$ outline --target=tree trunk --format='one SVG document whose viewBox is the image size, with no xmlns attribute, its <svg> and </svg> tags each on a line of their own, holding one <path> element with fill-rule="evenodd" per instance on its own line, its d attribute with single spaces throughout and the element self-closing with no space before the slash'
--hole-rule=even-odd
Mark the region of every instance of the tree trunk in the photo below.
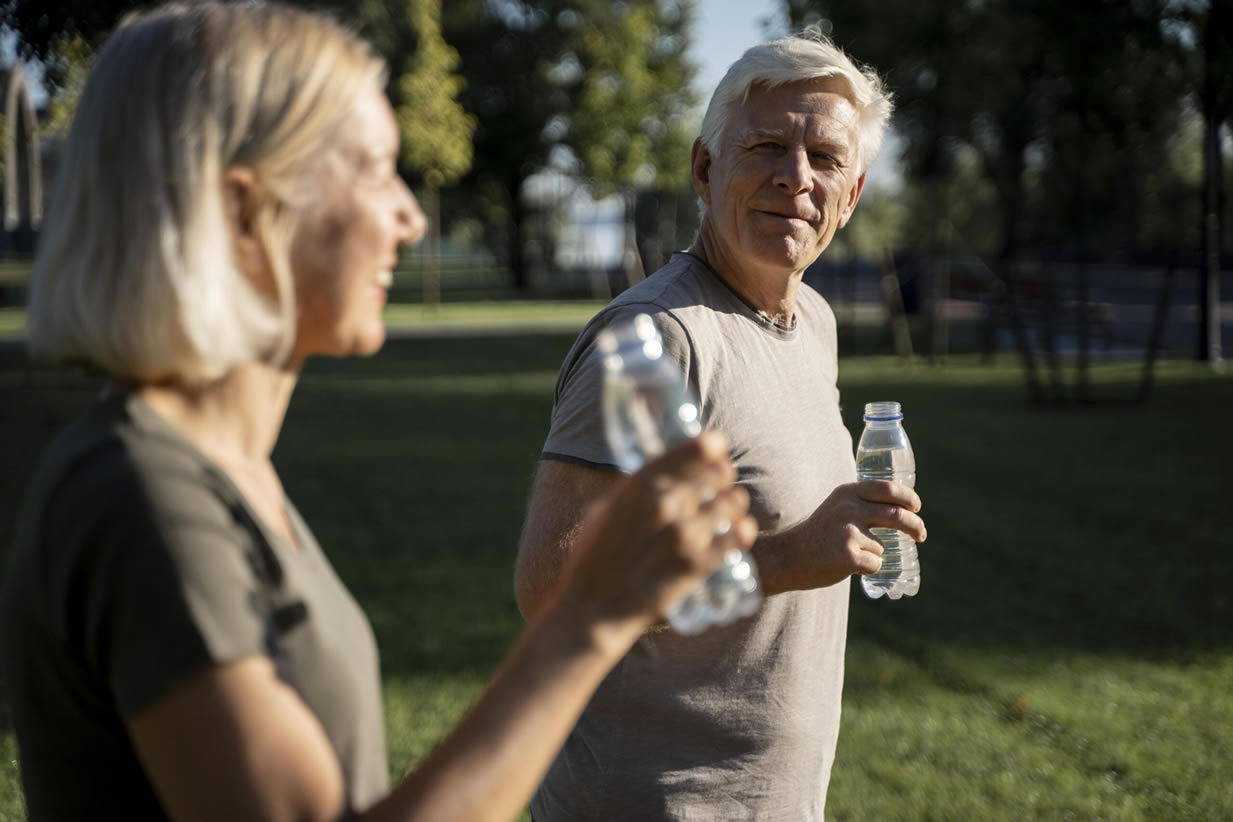
<svg viewBox="0 0 1233 822">
<path fill-rule="evenodd" d="M 681 250 L 677 240 L 677 192 L 661 192 L 660 199 L 660 246 L 662 256 L 665 262 L 674 253 Z"/>
<path fill-rule="evenodd" d="M 929 284 L 921 293 L 925 302 L 923 315 L 926 319 L 926 342 L 930 363 L 934 364 L 945 357 L 945 347 L 947 332 L 942 316 L 943 287 L 941 273 L 943 251 L 940 240 L 943 222 L 948 216 L 943 167 L 943 135 L 950 66 L 947 58 L 949 29 L 946 22 L 950 11 L 948 0 L 937 0 L 935 6 L 933 38 L 936 73 L 936 82 L 931 95 L 931 123 L 929 171 L 932 211 L 927 242 Z"/>
<path fill-rule="evenodd" d="M 645 278 L 646 274 L 637 241 L 637 234 L 635 222 L 636 192 L 627 189 L 622 195 L 624 206 L 624 237 L 622 261 L 622 266 L 626 281 L 626 287 L 630 287 Z"/>
<path fill-rule="evenodd" d="M 1077 270 L 1075 302 L 1076 310 L 1077 361 L 1076 392 L 1078 400 L 1082 402 L 1090 399 L 1089 353 L 1090 349 L 1089 299 L 1088 230 L 1086 185 L 1090 143 L 1087 137 L 1087 128 L 1089 120 L 1090 75 L 1086 52 L 1080 51 L 1078 82 L 1078 162 L 1075 169 L 1074 192 L 1074 216 Z"/>
<path fill-rule="evenodd" d="M 440 189 L 430 182 L 426 182 L 424 192 L 425 206 L 428 213 L 429 228 L 424 249 L 421 255 L 421 284 L 423 305 L 438 309 L 441 300 L 440 255 Z"/>
<path fill-rule="evenodd" d="M 996 311 L 998 301 L 1005 301 L 1005 310 L 1023 366 L 1025 383 L 1030 399 L 1034 401 L 1043 401 L 1045 396 L 1038 374 L 1035 358 L 1028 340 L 1025 322 L 1016 299 L 1014 279 L 1012 272 L 1013 262 L 1018 252 L 1020 215 L 1023 203 L 1022 160 L 1023 149 L 1019 148 L 1013 155 L 1009 151 L 1005 154 L 1013 172 L 1009 174 L 1005 187 L 999 187 L 1002 195 L 1002 237 L 996 267 L 1000 282 L 990 300 L 990 312 Z M 987 332 L 990 338 L 988 349 L 991 353 L 994 346 L 992 339 L 996 333 L 991 314 L 990 325 Z"/>
<path fill-rule="evenodd" d="M 1204 136 L 1204 179 L 1202 237 L 1203 250 L 1199 272 L 1198 292 L 1199 296 L 1199 317 L 1196 359 L 1208 362 L 1216 369 L 1220 368 L 1222 360 L 1221 331 L 1220 252 L 1221 202 L 1223 174 L 1219 135 L 1221 125 L 1216 104 L 1216 83 L 1214 59 L 1209 46 L 1205 55 L 1205 72 L 1203 100 Z M 1209 44 L 1212 38 L 1210 33 L 1206 39 Z"/>
<path fill-rule="evenodd" d="M 1025 325 L 1016 300 L 1012 269 L 1012 258 L 1008 252 L 999 262 L 998 267 L 1007 312 L 1020 356 L 1023 363 L 1025 383 L 1030 399 L 1038 402 L 1045 399 L 1037 372 L 1035 359 L 1028 341 Z"/>
<path fill-rule="evenodd" d="M 513 177 L 506 182 L 510 205 L 509 244 L 508 250 L 510 270 L 514 289 L 522 294 L 529 290 L 529 268 L 525 246 L 525 231 L 526 213 L 521 199 L 522 177 Z"/>
<path fill-rule="evenodd" d="M 663 264 L 661 233 L 662 224 L 661 220 L 662 202 L 665 195 L 661 192 L 647 192 L 635 198 L 635 207 L 634 222 L 635 228 L 642 226 L 642 230 L 637 230 L 637 246 L 645 269 L 648 273 L 658 270 Z"/>
</svg>

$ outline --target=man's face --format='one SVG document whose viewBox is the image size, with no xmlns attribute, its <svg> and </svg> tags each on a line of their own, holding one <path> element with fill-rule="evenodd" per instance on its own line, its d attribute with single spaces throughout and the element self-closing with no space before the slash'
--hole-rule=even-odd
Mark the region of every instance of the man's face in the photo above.
<svg viewBox="0 0 1233 822">
<path fill-rule="evenodd" d="M 725 262 L 748 274 L 798 272 L 813 262 L 829 244 L 836 230 L 844 226 L 853 212 L 864 183 L 864 176 L 858 173 L 858 115 L 838 79 L 820 79 L 782 85 L 770 89 L 755 84 L 744 104 L 736 107 L 719 138 L 718 158 L 698 142 L 694 149 L 692 171 L 695 190 L 709 208 L 706 216 Z"/>
</svg>

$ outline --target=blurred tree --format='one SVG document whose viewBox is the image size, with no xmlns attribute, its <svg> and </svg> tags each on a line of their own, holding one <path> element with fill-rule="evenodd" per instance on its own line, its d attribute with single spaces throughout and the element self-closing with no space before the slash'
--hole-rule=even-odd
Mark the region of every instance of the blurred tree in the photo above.
<svg viewBox="0 0 1233 822">
<path fill-rule="evenodd" d="M 129 12 L 149 4 L 140 0 L 58 0 L 54 3 L 43 0 L 0 0 L 0 25 L 17 33 L 17 54 L 26 59 L 35 59 L 43 62 L 46 70 L 45 80 L 55 88 L 61 85 L 70 66 L 61 63 L 57 58 L 63 44 L 78 38 L 88 48 L 97 48 L 100 40 Z"/>
<path fill-rule="evenodd" d="M 564 137 L 566 116 L 571 102 L 570 85 L 578 82 L 577 71 L 564 57 L 579 18 L 570 0 L 453 0 L 444 7 L 444 38 L 460 52 L 465 83 L 459 98 L 466 111 L 478 118 L 474 135 L 474 161 L 470 173 L 461 179 L 458 187 L 446 194 L 446 202 L 479 218 L 485 226 L 484 238 L 499 261 L 509 268 L 515 288 L 523 290 L 530 286 L 531 263 L 528 253 L 529 210 L 522 191 L 529 176 L 549 165 L 550 152 Z"/>
<path fill-rule="evenodd" d="M 1200 227 L 1202 251 L 1197 284 L 1200 314 L 1196 344 L 1196 358 L 1219 367 L 1221 362 L 1220 275 L 1224 200 L 1224 180 L 1220 131 L 1226 122 L 1233 128 L 1233 52 L 1233 0 L 1174 0 L 1167 4 L 1166 22 L 1171 39 L 1177 48 L 1198 104 L 1203 126 L 1202 155 L 1203 159 L 1202 204 Z"/>
<path fill-rule="evenodd" d="M 458 51 L 445 40 L 442 29 L 442 0 L 282 0 L 304 7 L 328 12 L 357 31 L 386 62 L 388 77 L 387 94 L 395 109 L 403 142 L 400 163 L 403 173 L 418 184 L 431 177 L 437 186 L 453 184 L 470 169 L 475 118 L 466 112 L 459 99 L 466 82 L 459 72 L 461 61 Z"/>
<path fill-rule="evenodd" d="M 389 94 L 396 109 L 405 147 L 401 157 L 403 170 L 430 187 L 425 198 L 430 212 L 436 212 L 437 188 L 453 183 L 470 169 L 475 117 L 464 110 L 457 99 L 464 81 L 458 74 L 459 54 L 443 40 L 441 28 L 441 0 L 405 0 L 401 2 L 308 0 L 298 5 L 328 10 L 358 28 L 385 57 L 390 69 Z M 5 23 L 18 33 L 19 52 L 42 60 L 52 92 L 47 129 L 54 132 L 67 126 L 86 77 L 91 51 L 89 42 L 100 40 L 127 12 L 143 4 L 136 0 L 70 0 L 52 5 L 28 0 L 10 0 L 2 5 Z M 440 219 L 432 221 L 435 231 Z"/>
<path fill-rule="evenodd" d="M 93 51 L 82 34 L 75 31 L 61 40 L 52 59 L 57 67 L 56 75 L 60 80 L 48 105 L 47 119 L 41 128 L 49 135 L 58 136 L 67 133 L 81 93 L 84 87 L 93 56 Z"/>
<path fill-rule="evenodd" d="M 65 131 L 69 125 L 88 72 L 93 53 L 104 37 L 124 15 L 142 5 L 141 0 L 63 0 L 54 4 L 35 0 L 0 0 L 0 25 L 15 33 L 17 53 L 20 57 L 41 63 L 49 97 L 48 118 L 42 129 L 53 136 Z"/>
<path fill-rule="evenodd" d="M 693 16 L 693 0 L 633 0 L 611 3 L 590 0 L 380 0 L 301 0 L 300 5 L 329 9 L 351 24 L 385 56 L 390 69 L 389 93 L 405 136 L 404 172 L 421 183 L 431 179 L 455 188 L 441 192 L 444 202 L 483 221 L 485 241 L 509 268 L 518 289 L 530 284 L 524 184 L 532 174 L 555 166 L 583 174 L 599 197 L 610 191 L 643 192 L 642 204 L 654 203 L 655 219 L 641 221 L 648 250 L 675 243 L 678 232 L 680 191 L 687 190 L 693 68 L 684 57 Z M 24 52 L 46 58 L 74 34 L 92 43 L 142 0 L 65 0 L 50 6 L 41 0 L 0 0 Z"/>
<path fill-rule="evenodd" d="M 688 118 L 699 100 L 691 87 L 696 70 L 686 56 L 694 17 L 694 0 L 626 0 L 612 3 L 586 0 L 570 46 L 581 72 L 568 122 L 567 142 L 578 160 L 579 168 L 597 197 L 619 192 L 626 204 L 626 249 L 636 249 L 644 267 L 653 271 L 676 246 L 678 195 L 690 188 L 690 150 L 696 130 Z M 640 202 L 644 219 L 635 219 Z"/>
<path fill-rule="evenodd" d="M 402 137 L 401 163 L 423 179 L 422 198 L 429 221 L 422 276 L 425 303 L 436 304 L 440 299 L 440 248 L 441 226 L 440 187 L 454 184 L 471 168 L 476 117 L 464 110 L 457 98 L 466 82 L 456 72 L 460 63 L 458 52 L 443 40 L 441 28 L 441 0 L 419 0 L 405 5 L 406 20 L 416 40 L 416 46 L 403 53 L 404 69 L 396 79 L 397 117 Z"/>
<path fill-rule="evenodd" d="M 477 117 L 464 111 L 457 98 L 466 82 L 456 72 L 460 62 L 458 52 L 443 40 L 441 30 L 441 0 L 421 0 L 407 7 L 411 25 L 418 36 L 418 46 L 412 53 L 408 66 L 398 78 L 398 120 L 403 138 L 402 159 L 407 166 L 422 174 L 435 187 L 452 184 L 470 169 L 473 157 L 472 142 Z"/>
<path fill-rule="evenodd" d="M 973 236 L 978 230 L 955 222 L 956 214 L 981 214 L 967 202 L 977 191 L 946 185 L 954 175 L 956 158 L 963 147 L 975 153 L 996 195 L 998 221 L 997 268 L 1009 287 L 1010 263 L 1019 253 L 1026 200 L 1024 175 L 1028 147 L 1036 134 L 1041 60 L 1038 25 L 1013 2 L 966 3 L 961 0 L 891 0 L 877 5 L 803 0 L 783 0 L 791 25 L 818 23 L 857 59 L 871 63 L 887 80 L 896 97 L 896 127 L 904 138 L 904 172 L 929 192 L 921 243 L 927 255 L 937 260 L 950 254 L 946 238 Z M 942 270 L 931 274 L 923 296 L 930 355 L 945 355 L 945 326 L 936 313 L 948 290 Z M 1031 392 L 1037 395 L 1035 368 L 1022 331 L 1016 335 L 1025 363 Z"/>
<path fill-rule="evenodd" d="M 895 126 L 905 139 L 906 172 L 913 178 L 928 179 L 951 175 L 957 151 L 974 149 L 998 195 L 999 229 L 998 258 L 1013 258 L 1026 242 L 1036 250 L 1074 244 L 1073 179 L 1059 190 L 1053 185 L 1081 166 L 1089 177 L 1086 194 L 1109 192 L 1107 208 L 1087 208 L 1087 220 L 1101 219 L 1084 230 L 1109 249 L 1136 250 L 1141 239 L 1143 171 L 1164 151 L 1182 116 L 1186 89 L 1160 26 L 1169 0 L 1136 0 L 1133 4 L 1103 0 L 989 0 L 977 3 L 964 0 L 886 0 L 877 7 L 820 0 L 782 0 L 792 25 L 818 21 L 858 58 L 869 61 L 887 77 L 897 101 Z"/>
<path fill-rule="evenodd" d="M 1124 257 L 1147 250 L 1146 213 L 1161 206 L 1144 196 L 1145 186 L 1168 152 L 1185 112 L 1187 91 L 1176 54 L 1164 35 L 1171 8 L 1199 9 L 1208 21 L 1230 0 L 1019 0 L 929 0 L 888 0 L 876 6 L 820 0 L 781 0 L 792 25 L 819 21 L 845 47 L 886 74 L 898 100 L 896 126 L 905 138 L 907 175 L 934 184 L 936 227 L 953 208 L 953 198 L 968 196 L 939 182 L 951 174 L 959 150 L 975 150 L 997 195 L 999 238 L 996 255 L 1007 293 L 1016 293 L 1010 263 L 1024 251 L 1079 261 L 1073 285 L 1077 301 L 1080 351 L 1086 351 L 1086 260 L 1094 255 Z M 1021 328 L 1019 335 L 1032 393 L 1041 396 Z M 926 245 L 934 256 L 942 251 L 935 226 Z M 1151 219 L 1176 221 L 1177 216 L 1154 213 Z M 1081 367 L 1080 396 L 1087 390 Z"/>
</svg>

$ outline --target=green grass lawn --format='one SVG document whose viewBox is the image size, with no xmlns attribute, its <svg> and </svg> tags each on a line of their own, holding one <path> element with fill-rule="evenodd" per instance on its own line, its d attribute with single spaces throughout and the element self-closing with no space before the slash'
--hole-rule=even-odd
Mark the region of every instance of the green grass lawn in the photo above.
<svg viewBox="0 0 1233 822">
<path fill-rule="evenodd" d="M 1163 362 L 1148 405 L 1029 406 L 1012 360 L 986 366 L 958 357 L 945 367 L 905 366 L 885 358 L 854 357 L 840 364 L 845 420 L 858 436 L 862 405 L 871 400 L 900 400 L 917 454 L 929 541 L 922 547 L 923 587 L 915 599 L 870 601 L 854 590 L 842 728 L 827 816 L 838 820 L 1214 820 L 1233 818 L 1233 544 L 1223 524 L 1231 486 L 1233 382 L 1186 363 Z M 370 360 L 313 362 L 300 384 L 275 456 L 288 489 L 373 621 L 383 653 L 391 773 L 402 774 L 456 721 L 521 628 L 509 582 L 528 483 L 546 429 L 556 369 L 573 336 L 567 333 L 396 339 Z M 94 382 L 25 365 L 12 348 L 0 350 L 0 544 L 7 545 L 18 500 L 38 452 L 51 434 L 91 398 Z M 0 718 L 0 820 L 22 820 L 14 741 Z M 1095 372 L 1097 397 L 1126 397 L 1137 372 L 1127 366 L 1101 366 Z"/>
<path fill-rule="evenodd" d="M 605 303 L 594 301 L 511 301 L 507 300 L 433 304 L 411 303 L 391 304 L 386 308 L 385 317 L 392 335 L 456 333 L 480 327 L 490 331 L 533 329 L 538 332 L 569 331 L 577 332 Z M 0 340 L 24 340 L 26 325 L 26 310 L 16 307 L 0 308 Z"/>
</svg>

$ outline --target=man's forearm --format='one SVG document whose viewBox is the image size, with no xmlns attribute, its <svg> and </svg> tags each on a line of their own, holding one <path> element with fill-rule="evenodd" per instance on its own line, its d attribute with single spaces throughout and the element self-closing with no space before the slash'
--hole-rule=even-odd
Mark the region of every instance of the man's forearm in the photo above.
<svg viewBox="0 0 1233 822">
<path fill-rule="evenodd" d="M 818 589 L 846 582 L 857 569 L 852 560 L 848 558 L 846 548 L 837 555 L 835 545 L 826 545 L 807 520 L 781 532 L 761 535 L 753 547 L 752 552 L 758 567 L 764 596 L 774 596 L 785 592 Z"/>
<path fill-rule="evenodd" d="M 793 559 L 802 551 L 807 536 L 802 523 L 778 533 L 760 535 L 752 550 L 759 573 L 764 596 L 771 597 L 788 591 L 801 590 L 806 586 L 801 584 L 800 571 Z"/>
</svg>

